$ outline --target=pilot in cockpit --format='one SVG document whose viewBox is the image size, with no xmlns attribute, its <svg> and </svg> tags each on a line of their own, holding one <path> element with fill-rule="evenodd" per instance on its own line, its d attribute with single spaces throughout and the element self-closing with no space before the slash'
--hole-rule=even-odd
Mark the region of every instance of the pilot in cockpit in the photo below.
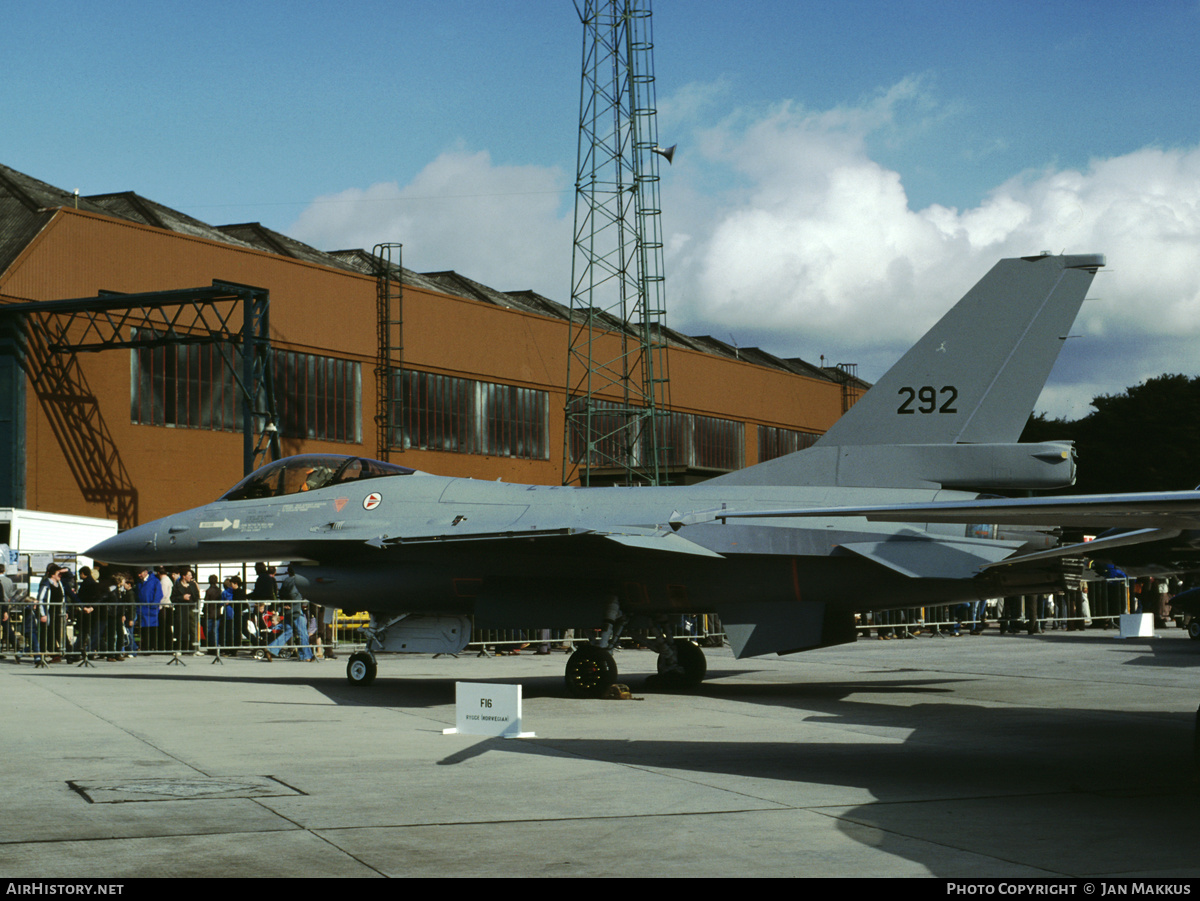
<svg viewBox="0 0 1200 901">
<path fill-rule="evenodd" d="M 323 487 L 330 482 L 334 472 L 331 468 L 324 466 L 316 466 L 308 469 L 303 483 L 300 490 L 303 491 L 315 490 Z"/>
</svg>

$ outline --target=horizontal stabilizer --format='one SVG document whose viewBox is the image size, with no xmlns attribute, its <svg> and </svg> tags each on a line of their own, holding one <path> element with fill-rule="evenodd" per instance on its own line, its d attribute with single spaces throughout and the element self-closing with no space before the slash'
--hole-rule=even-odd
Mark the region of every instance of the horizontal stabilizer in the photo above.
<svg viewBox="0 0 1200 901">
<path fill-rule="evenodd" d="M 978 574 L 986 565 L 1003 560 L 1010 556 L 1021 546 L 1021 542 L 1002 542 L 967 539 L 937 539 L 914 538 L 851 543 L 838 545 L 842 549 L 872 561 L 910 578 L 968 579 Z"/>
<path fill-rule="evenodd" d="M 1181 535 L 1181 531 L 1176 529 L 1142 529 L 1091 541 L 1073 544 L 1009 558 L 989 565 L 985 568 L 1011 565 L 1018 566 L 1023 564 L 1070 557 L 1094 557 L 1106 555 L 1110 550 L 1175 539 Z"/>
</svg>

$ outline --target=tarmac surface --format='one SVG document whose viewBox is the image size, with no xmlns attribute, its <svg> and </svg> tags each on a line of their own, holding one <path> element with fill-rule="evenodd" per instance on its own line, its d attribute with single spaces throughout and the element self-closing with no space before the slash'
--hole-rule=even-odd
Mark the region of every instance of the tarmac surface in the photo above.
<svg viewBox="0 0 1200 901">
<path fill-rule="evenodd" d="M 639 701 L 570 700 L 562 683 L 565 655 L 447 658 L 382 656 L 374 685 L 353 688 L 345 680 L 345 658 L 315 663 L 186 657 L 184 667 L 145 657 L 84 667 L 0 660 L 0 781 L 7 815 L 0 820 L 0 877 L 399 876 L 683 876 L 1194 877 L 1200 874 L 1192 734 L 1200 692 L 1200 645 L 1172 627 L 1149 639 L 1120 641 L 1111 630 L 1000 637 L 994 628 L 981 637 L 875 641 L 778 658 L 735 660 L 727 649 L 708 649 L 709 679 L 688 694 L 653 693 L 641 687 L 656 658 L 644 650 L 619 651 L 617 663 Z M 455 681 L 521 683 L 528 740 L 442 734 L 455 724 Z"/>
</svg>

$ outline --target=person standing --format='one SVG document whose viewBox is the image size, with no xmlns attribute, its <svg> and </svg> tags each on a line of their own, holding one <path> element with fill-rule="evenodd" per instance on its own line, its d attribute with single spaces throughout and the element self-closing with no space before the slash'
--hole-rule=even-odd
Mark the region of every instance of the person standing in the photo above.
<svg viewBox="0 0 1200 901">
<path fill-rule="evenodd" d="M 5 564 L 0 564 L 0 630 L 0 650 L 10 646 L 15 651 L 18 647 L 10 616 L 10 605 L 12 601 L 15 589 L 13 581 L 6 574 Z"/>
<path fill-rule="evenodd" d="M 270 606 L 271 602 L 277 599 L 277 585 L 275 579 L 268 570 L 264 562 L 255 563 L 256 578 L 251 595 L 251 600 Z"/>
<path fill-rule="evenodd" d="M 234 575 L 228 580 L 230 584 L 226 620 L 229 631 L 228 644 L 232 647 L 227 656 L 237 656 L 240 646 L 244 642 L 252 647 L 255 643 L 254 637 L 250 633 L 251 611 L 247 602 L 247 594 L 240 576 Z"/>
<path fill-rule="evenodd" d="M 193 579 L 193 571 L 189 568 L 184 568 L 172 586 L 171 603 L 173 614 L 176 650 L 183 653 L 201 654 L 195 642 L 195 627 L 197 619 L 199 592 L 198 586 Z"/>
<path fill-rule="evenodd" d="M 164 601 L 161 584 L 157 576 L 152 576 L 147 568 L 143 568 L 138 573 L 134 592 L 137 603 L 136 614 L 136 621 L 140 628 L 141 636 L 140 646 L 142 650 L 153 651 L 166 649 L 160 619 L 160 614 L 164 622 L 166 617 L 161 609 Z"/>
<path fill-rule="evenodd" d="M 277 598 L 277 583 L 264 562 L 256 562 L 255 567 L 256 578 L 250 594 L 251 606 L 251 616 L 254 633 L 251 643 L 260 647 L 267 646 L 268 623 L 266 617 Z M 269 650 L 263 659 L 270 661 L 271 657 Z M 261 656 L 257 652 L 254 656 Z"/>
<path fill-rule="evenodd" d="M 118 573 L 113 577 L 105 595 L 105 602 L 109 611 L 110 634 L 105 641 L 105 652 L 109 661 L 121 661 L 138 649 L 135 638 L 136 608 L 133 603 L 129 577 L 127 573 Z"/>
<path fill-rule="evenodd" d="M 43 647 L 47 640 L 46 633 L 52 610 L 56 607 L 61 608 L 64 601 L 64 592 L 61 582 L 62 568 L 52 562 L 48 567 L 39 587 L 36 603 L 27 608 L 25 616 L 26 646 L 32 648 L 35 664 L 43 666 L 45 662 L 42 655 Z"/>
<path fill-rule="evenodd" d="M 205 644 L 210 654 L 216 653 L 221 643 L 221 629 L 224 612 L 223 590 L 217 575 L 211 574 L 208 580 L 208 586 L 205 591 L 203 604 Z"/>
<path fill-rule="evenodd" d="M 172 608 L 172 600 L 177 574 L 173 575 L 167 571 L 165 567 L 156 567 L 155 576 L 160 583 L 162 595 L 162 607 L 159 619 L 159 626 L 161 641 L 160 650 L 172 650 L 177 652 L 179 649 L 177 644 L 179 637 L 177 632 L 173 633 L 174 612 Z"/>
<path fill-rule="evenodd" d="M 102 592 L 101 588 L 90 567 L 80 567 L 77 591 L 76 624 L 77 629 L 76 644 L 82 659 L 87 660 L 89 653 L 97 655 L 99 651 L 102 622 L 102 612 L 100 606 Z"/>
</svg>

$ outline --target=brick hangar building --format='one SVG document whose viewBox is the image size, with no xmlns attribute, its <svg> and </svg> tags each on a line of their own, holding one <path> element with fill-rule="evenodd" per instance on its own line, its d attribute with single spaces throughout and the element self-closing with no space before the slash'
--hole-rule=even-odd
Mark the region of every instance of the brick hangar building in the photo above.
<svg viewBox="0 0 1200 901">
<path fill-rule="evenodd" d="M 218 335 L 223 327 L 238 335 L 249 302 L 223 308 L 207 294 L 198 301 L 225 324 L 171 307 L 157 308 L 154 316 L 122 312 L 111 296 L 210 288 L 216 282 L 265 290 L 270 300 L 264 365 L 271 369 L 280 453 L 327 452 L 379 457 L 438 474 L 545 484 L 562 483 L 570 312 L 565 306 L 529 291 L 501 292 L 452 272 L 422 273 L 402 269 L 396 304 L 403 322 L 402 348 L 389 348 L 398 367 L 381 366 L 379 258 L 364 250 L 322 252 L 255 224 L 211 226 L 130 192 L 81 197 L 0 165 L 0 306 L 21 305 L 0 320 L 0 505 L 118 519 L 124 528 L 213 500 L 240 479 L 262 441 L 242 419 L 243 349 Z M 671 331 L 668 337 L 672 482 L 695 481 L 807 446 L 831 425 L 866 386 L 846 373 Z M 376 372 L 392 372 L 397 397 L 391 429 L 378 429 L 376 412 L 385 386 Z M 105 297 L 110 303 L 101 314 L 62 309 L 53 301 Z"/>
</svg>

